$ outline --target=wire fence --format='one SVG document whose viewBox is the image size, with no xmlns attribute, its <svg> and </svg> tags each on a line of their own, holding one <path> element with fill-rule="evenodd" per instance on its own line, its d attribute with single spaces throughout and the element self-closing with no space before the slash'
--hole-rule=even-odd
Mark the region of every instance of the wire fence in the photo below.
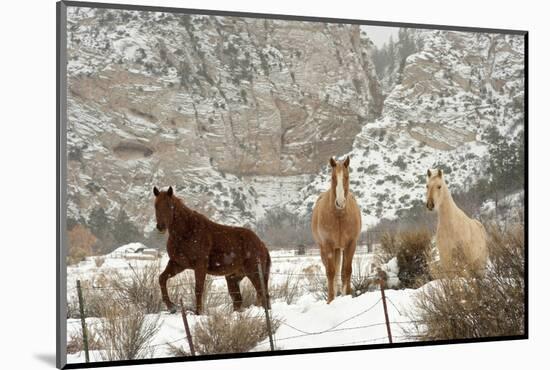
<svg viewBox="0 0 550 370">
<path fill-rule="evenodd" d="M 262 285 L 261 289 L 265 298 L 262 303 L 266 312 L 251 316 L 265 321 L 269 338 L 258 343 L 256 347 L 261 347 L 269 343 L 271 350 L 275 350 L 275 343 L 289 341 L 293 339 L 308 337 L 314 337 L 329 333 L 345 332 L 371 328 L 386 325 L 388 342 L 392 342 L 390 326 L 412 323 L 407 321 L 389 321 L 384 294 L 370 306 L 345 318 L 323 330 L 314 331 L 308 330 L 282 320 L 270 318 L 269 310 L 271 306 L 269 302 L 270 296 L 276 295 L 277 291 L 288 292 L 288 288 L 280 289 L 267 289 Z M 81 329 L 83 334 L 91 330 L 101 330 L 110 321 L 129 320 L 136 316 L 144 316 L 144 312 L 126 313 L 117 317 L 97 318 L 92 321 L 86 319 L 82 290 L 105 290 L 109 291 L 121 289 L 117 287 L 106 287 L 82 286 L 78 280 L 76 287 L 79 299 L 80 312 L 83 316 L 79 322 L 75 320 L 68 324 L 74 329 Z M 373 310 L 383 303 L 385 321 L 364 323 L 360 325 L 341 327 L 345 324 L 364 315 Z M 187 335 L 170 341 L 148 345 L 147 348 L 172 345 L 186 340 L 188 346 L 193 350 L 193 344 L 192 336 L 187 325 L 186 307 L 179 307 L 184 322 Z M 273 319 L 279 324 L 300 334 L 278 337 L 271 329 Z M 378 285 L 382 292 L 387 274 L 379 269 L 377 275 L 369 275 L 361 274 L 361 278 L 368 278 Z M 334 346 L 361 344 L 382 340 L 382 338 L 370 338 L 360 341 L 330 344 Z M 210 291 L 204 293 L 210 296 L 221 295 L 228 296 L 228 292 Z M 190 289 L 194 288 L 194 284 L 190 281 L 180 283 L 171 286 L 186 286 Z M 290 276 L 313 275 L 292 273 L 272 272 L 270 274 L 282 274 Z M 84 346 L 87 360 L 89 359 L 87 342 Z M 399 311 L 394 303 L 390 302 L 397 312 Z M 257 272 L 262 276 L 260 265 Z M 321 276 L 325 277 L 325 274 L 313 274 Z M 200 321 L 195 319 L 195 324 Z M 87 336 L 82 340 L 87 341 Z"/>
<path fill-rule="evenodd" d="M 415 340 L 413 336 L 392 335 L 391 328 L 396 326 L 417 325 L 421 321 L 409 320 L 403 320 L 404 315 L 402 311 L 392 299 L 384 295 L 384 287 L 388 279 L 388 274 L 379 268 L 376 274 L 361 272 L 352 275 L 350 280 L 357 279 L 368 280 L 374 289 L 378 289 L 382 292 L 381 297 L 368 307 L 341 320 L 326 329 L 313 331 L 289 322 L 275 318 L 280 327 L 285 327 L 296 332 L 295 335 L 280 336 L 271 332 L 271 320 L 268 311 L 270 297 L 284 296 L 289 293 L 289 286 L 271 286 L 263 292 L 267 298 L 263 304 L 266 312 L 251 316 L 266 321 L 270 338 L 259 342 L 256 347 L 261 347 L 271 343 L 271 349 L 274 350 L 273 343 L 285 342 L 308 337 L 315 338 L 325 334 L 357 331 L 386 325 L 387 331 L 386 336 L 346 342 L 330 341 L 330 346 L 346 346 L 385 342 L 392 343 L 392 339 L 401 340 Z M 103 318 L 87 318 L 81 291 L 106 291 L 108 295 L 121 290 L 121 286 L 96 286 L 87 284 L 83 286 L 77 281 L 76 289 L 82 316 L 81 320 L 68 321 L 68 326 L 73 330 L 81 330 L 86 333 L 90 330 L 102 330 L 107 319 Z M 363 322 L 354 326 L 341 327 L 347 323 L 362 316 L 379 306 L 383 304 L 384 316 L 373 322 Z M 318 272 L 271 271 L 269 275 L 281 275 L 290 278 L 295 277 L 320 278 L 324 279 L 326 285 L 326 274 Z M 187 335 L 168 341 L 147 345 L 147 348 L 165 347 L 186 341 L 188 347 L 192 347 L 192 338 L 187 327 Z M 177 281 L 169 285 L 169 289 L 179 287 L 186 288 L 185 293 L 192 292 L 195 288 L 195 282 L 190 279 L 186 281 Z M 229 300 L 230 294 L 226 291 L 212 291 L 211 286 L 202 293 L 207 297 L 224 297 L 228 299 L 228 304 L 234 303 Z M 146 315 L 142 312 L 126 313 L 118 317 L 111 317 L 107 320 L 129 320 L 133 317 Z M 471 274 L 471 269 L 458 268 L 439 272 L 446 275 L 461 274 L 468 270 Z M 387 303 L 389 304 L 400 319 L 395 321 L 388 317 Z M 310 292 L 320 286 L 309 287 L 303 284 L 296 287 Z M 209 283 L 218 280 L 225 280 L 225 277 L 218 276 L 209 278 Z M 187 313 L 186 307 L 179 307 L 185 322 Z M 261 274 L 261 270 L 257 272 L 248 274 L 254 278 L 254 274 Z M 160 290 L 158 285 L 147 288 Z M 155 312 L 159 315 L 166 311 Z M 473 272 L 485 272 L 485 269 Z M 201 320 L 194 320 L 195 325 Z M 125 303 L 131 303 L 130 299 Z M 89 351 L 85 345 L 85 351 Z"/>
</svg>

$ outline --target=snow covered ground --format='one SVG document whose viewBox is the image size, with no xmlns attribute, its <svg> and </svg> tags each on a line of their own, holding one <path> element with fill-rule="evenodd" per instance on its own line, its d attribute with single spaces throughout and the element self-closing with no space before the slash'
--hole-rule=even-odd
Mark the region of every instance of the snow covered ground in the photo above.
<svg viewBox="0 0 550 370">
<path fill-rule="evenodd" d="M 312 277 L 324 275 L 324 269 L 316 251 L 300 256 L 295 255 L 293 250 L 271 251 L 272 265 L 270 280 L 270 288 L 276 288 L 286 281 L 290 273 L 297 281 L 299 293 L 293 303 L 288 305 L 284 298 L 272 298 L 271 316 L 282 323 L 274 334 L 275 346 L 277 350 L 372 344 L 388 342 L 380 290 L 372 290 L 356 297 L 346 296 L 339 296 L 329 305 L 312 288 Z M 132 243 L 118 249 L 106 256 L 102 265 L 98 268 L 92 258 L 77 265 L 68 267 L 68 300 L 77 298 L 70 293 L 75 291 L 75 279 L 91 282 L 93 287 L 99 284 L 98 277 L 116 271 L 124 275 L 134 269 L 160 262 L 135 258 L 141 255 L 133 251 L 145 247 L 138 243 Z M 171 356 L 168 343 L 188 349 L 181 315 L 164 312 L 148 315 L 150 319 L 160 318 L 160 330 L 149 345 L 154 348 L 154 357 L 164 357 Z M 409 310 L 416 291 L 411 289 L 399 290 L 387 289 L 386 293 L 389 318 L 394 342 L 410 341 L 403 332 L 410 324 L 405 312 Z M 356 253 L 354 274 L 370 274 L 373 269 L 372 255 L 367 253 L 366 247 L 359 246 Z M 227 292 L 224 277 L 214 277 L 212 292 Z M 67 320 L 68 339 L 71 334 L 80 330 L 80 319 L 72 318 Z M 68 354 L 68 363 L 84 362 L 84 353 Z M 384 268 L 389 270 L 390 281 L 396 281 L 395 261 L 391 261 Z M 188 317 L 192 332 L 195 324 L 207 316 L 189 314 Z M 265 315 L 262 307 L 250 306 L 244 310 L 253 315 Z M 271 349 L 267 339 L 255 346 L 254 351 L 265 351 Z M 101 318 L 87 318 L 86 323 L 91 326 L 101 324 Z M 102 361 L 99 351 L 90 351 L 91 361 Z M 161 256 L 160 261 L 163 267 L 167 257 Z"/>
</svg>

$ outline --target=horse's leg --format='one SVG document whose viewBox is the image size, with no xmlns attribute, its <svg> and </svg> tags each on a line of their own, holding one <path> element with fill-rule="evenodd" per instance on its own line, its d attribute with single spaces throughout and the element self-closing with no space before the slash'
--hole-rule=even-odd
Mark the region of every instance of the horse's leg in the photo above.
<svg viewBox="0 0 550 370">
<path fill-rule="evenodd" d="M 165 269 L 159 276 L 159 282 L 163 301 L 166 305 L 168 309 L 171 313 L 176 313 L 176 307 L 171 301 L 169 297 L 166 285 L 168 279 L 176 275 L 185 269 L 173 260 L 169 260 Z"/>
<path fill-rule="evenodd" d="M 233 302 L 233 307 L 234 311 L 240 310 L 242 305 L 242 296 L 240 290 L 239 284 L 243 277 L 235 275 L 227 275 L 225 277 L 227 284 L 228 290 Z"/>
<path fill-rule="evenodd" d="M 343 294 L 347 295 L 352 293 L 351 286 L 352 262 L 356 247 L 356 240 L 352 240 L 343 251 L 343 260 L 341 274 L 342 274 Z"/>
<path fill-rule="evenodd" d="M 251 282 L 254 287 L 256 291 L 256 300 L 255 305 L 258 306 L 268 304 L 267 302 L 264 302 L 263 298 L 261 282 L 260 278 L 259 273 L 258 271 L 251 271 L 246 273 L 246 275 Z M 267 284 L 265 284 L 266 293 L 266 297 L 269 297 Z M 267 282 L 267 280 L 264 275 L 264 282 Z M 270 308 L 269 305 L 268 308 Z"/>
<path fill-rule="evenodd" d="M 343 274 L 340 275 L 340 281 L 338 278 L 338 272 L 343 265 L 341 265 L 342 259 L 342 249 L 334 249 L 334 266 L 335 272 L 334 281 L 335 291 L 335 295 L 337 295 L 341 293 L 343 294 Z"/>
<path fill-rule="evenodd" d="M 326 249 L 325 252 L 325 256 L 324 260 L 326 261 L 325 265 L 327 280 L 328 289 L 327 304 L 330 304 L 334 300 L 335 294 L 334 288 L 335 272 L 336 274 L 335 265 L 335 261 L 334 252 L 335 250 L 332 245 L 328 244 L 330 245 L 325 245 Z"/>
<path fill-rule="evenodd" d="M 204 287 L 206 276 L 206 267 L 201 266 L 195 268 L 195 284 L 196 306 L 196 314 L 199 315 L 202 311 L 202 307 L 203 303 L 202 299 L 203 297 Z"/>
</svg>

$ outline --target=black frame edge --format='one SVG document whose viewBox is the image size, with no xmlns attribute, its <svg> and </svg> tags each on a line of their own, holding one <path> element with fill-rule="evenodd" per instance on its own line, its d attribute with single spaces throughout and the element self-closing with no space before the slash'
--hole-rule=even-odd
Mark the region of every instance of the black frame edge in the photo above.
<svg viewBox="0 0 550 370">
<path fill-rule="evenodd" d="M 56 2 L 56 231 L 56 347 L 56 367 L 60 369 L 65 367 L 67 363 L 66 350 L 66 315 L 65 311 L 66 295 L 66 234 L 65 230 L 66 220 L 65 214 L 66 206 L 65 196 L 66 182 L 66 155 L 63 151 L 66 146 L 66 139 L 65 135 L 67 114 L 66 93 L 67 72 L 66 67 L 66 35 L 67 7 L 64 1 Z"/>
<path fill-rule="evenodd" d="M 524 327 L 525 337 L 529 339 L 529 251 L 529 32 L 525 32 L 524 36 L 523 76 L 524 80 L 523 113 L 524 150 L 525 160 L 523 192 L 524 196 L 523 208 L 524 216 L 524 224 L 523 228 L 524 238 L 524 248 L 525 252 L 524 259 L 524 304 L 525 316 Z"/>
<path fill-rule="evenodd" d="M 135 365 L 139 365 L 163 363 L 175 363 L 216 360 L 250 358 L 280 356 L 284 356 L 302 354 L 308 354 L 342 352 L 356 351 L 361 350 L 387 349 L 441 345 L 458 344 L 474 344 L 515 340 L 523 340 L 528 339 L 525 334 L 515 336 L 492 337 L 480 338 L 473 338 L 454 340 L 447 340 L 416 342 L 391 343 L 363 345 L 335 347 L 324 347 L 288 350 L 237 353 L 233 353 L 212 355 L 200 355 L 192 357 L 173 357 L 112 361 L 67 364 L 64 369 L 91 368 Z"/>
</svg>

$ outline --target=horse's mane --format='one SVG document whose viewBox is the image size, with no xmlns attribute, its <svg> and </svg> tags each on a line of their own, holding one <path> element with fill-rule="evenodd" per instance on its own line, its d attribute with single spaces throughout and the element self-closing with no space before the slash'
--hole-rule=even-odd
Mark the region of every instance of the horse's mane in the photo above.
<svg viewBox="0 0 550 370">
<path fill-rule="evenodd" d="M 173 196 L 173 202 L 177 216 L 188 224 L 200 222 L 204 222 L 208 223 L 217 224 L 217 223 L 211 220 L 206 216 L 201 213 L 186 206 L 182 200 L 178 196 Z"/>
</svg>

